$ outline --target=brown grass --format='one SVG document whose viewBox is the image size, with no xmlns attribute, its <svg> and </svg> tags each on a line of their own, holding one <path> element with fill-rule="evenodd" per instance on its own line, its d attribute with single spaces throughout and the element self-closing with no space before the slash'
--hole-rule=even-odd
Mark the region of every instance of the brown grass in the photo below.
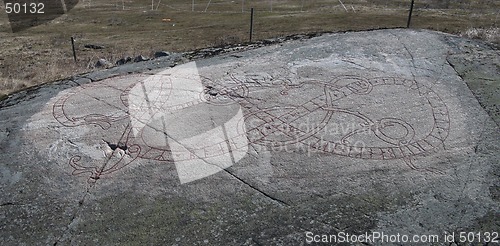
<svg viewBox="0 0 500 246">
<path fill-rule="evenodd" d="M 81 0 L 79 4 L 67 14 L 51 22 L 16 33 L 10 33 L 6 15 L 0 15 L 0 92 L 5 94 L 34 85 L 67 77 L 74 74 L 92 70 L 92 65 L 101 57 L 113 62 L 125 56 L 133 57 L 139 55 L 151 56 L 155 51 L 163 50 L 179 52 L 214 46 L 244 42 L 248 40 L 249 8 L 256 8 L 254 40 L 263 39 L 291 34 L 330 31 L 362 30 L 405 26 L 409 1 L 389 0 L 359 0 L 345 1 L 348 12 L 337 1 L 329 0 L 273 0 L 272 13 L 269 0 L 246 0 L 243 14 L 241 1 L 214 0 L 204 13 L 208 0 L 196 0 L 195 12 L 191 11 L 190 1 L 180 0 L 162 1 L 157 10 L 151 11 L 151 2 L 126 0 L 122 1 L 103 0 L 99 1 Z M 417 3 L 411 25 L 416 28 L 428 28 L 462 35 L 473 38 L 480 38 L 493 42 L 499 42 L 498 19 L 500 4 L 496 1 L 486 4 L 477 0 L 442 1 L 426 0 Z M 70 40 L 71 35 L 76 38 L 77 63 L 73 62 Z M 100 50 L 85 49 L 84 44 L 97 44 L 106 47 Z"/>
<path fill-rule="evenodd" d="M 462 32 L 461 33 L 462 36 L 473 39 L 479 39 L 487 41 L 493 43 L 500 44 L 500 28 L 498 27 L 478 28 L 472 27 Z"/>
</svg>

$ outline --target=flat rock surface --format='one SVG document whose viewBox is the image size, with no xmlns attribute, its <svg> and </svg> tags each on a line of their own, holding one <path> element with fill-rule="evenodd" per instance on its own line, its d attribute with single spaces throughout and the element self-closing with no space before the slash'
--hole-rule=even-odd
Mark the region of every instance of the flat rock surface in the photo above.
<svg viewBox="0 0 500 246">
<path fill-rule="evenodd" d="M 411 241 L 414 235 L 438 235 L 437 244 L 446 244 L 446 236 L 454 234 L 458 242 L 460 232 L 500 233 L 499 128 L 493 119 L 499 94 L 491 94 L 483 108 L 467 85 L 480 87 L 482 77 L 489 83 L 498 82 L 498 51 L 480 43 L 437 32 L 395 29 L 352 33 L 327 34 L 309 39 L 290 41 L 241 52 L 235 52 L 176 65 L 178 56 L 115 68 L 50 84 L 14 95 L 0 103 L 0 245 L 302 245 L 319 238 L 312 235 L 364 234 L 407 235 Z M 486 56 L 484 67 L 472 60 Z M 388 242 L 374 239 L 367 244 L 379 245 Z"/>
</svg>

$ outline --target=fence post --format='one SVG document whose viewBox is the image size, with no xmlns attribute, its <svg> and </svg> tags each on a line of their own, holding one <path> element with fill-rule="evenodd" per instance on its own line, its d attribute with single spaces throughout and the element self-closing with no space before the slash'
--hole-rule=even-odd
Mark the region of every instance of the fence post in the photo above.
<svg viewBox="0 0 500 246">
<path fill-rule="evenodd" d="M 75 49 L 74 41 L 74 37 L 71 37 L 71 40 L 73 55 L 75 63 L 77 62 L 77 59 Z"/>
<path fill-rule="evenodd" d="M 250 26 L 250 30 L 249 41 L 252 42 L 253 31 L 254 17 L 254 8 L 251 8 L 251 13 Z"/>
<path fill-rule="evenodd" d="M 414 5 L 414 0 L 412 0 L 411 3 L 409 14 L 407 24 L 407 28 L 410 28 L 411 19 Z"/>
</svg>

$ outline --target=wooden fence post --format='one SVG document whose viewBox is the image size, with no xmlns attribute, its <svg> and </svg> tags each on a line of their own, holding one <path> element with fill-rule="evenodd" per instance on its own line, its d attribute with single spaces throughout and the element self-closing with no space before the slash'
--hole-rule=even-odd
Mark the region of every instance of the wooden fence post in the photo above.
<svg viewBox="0 0 500 246">
<path fill-rule="evenodd" d="M 411 19 L 414 5 L 414 0 L 412 0 L 411 3 L 409 14 L 407 24 L 407 28 L 410 28 Z"/>
<path fill-rule="evenodd" d="M 250 32 L 249 41 L 252 42 L 253 31 L 254 17 L 254 8 L 251 8 L 251 12 L 250 27 Z"/>
<path fill-rule="evenodd" d="M 75 48 L 74 41 L 74 37 L 71 37 L 71 40 L 73 55 L 75 63 L 77 62 L 77 60 Z"/>
</svg>

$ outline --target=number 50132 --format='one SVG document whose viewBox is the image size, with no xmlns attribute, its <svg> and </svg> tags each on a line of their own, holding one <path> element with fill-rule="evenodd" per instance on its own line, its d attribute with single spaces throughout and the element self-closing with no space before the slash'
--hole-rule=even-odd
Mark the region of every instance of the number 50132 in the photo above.
<svg viewBox="0 0 500 246">
<path fill-rule="evenodd" d="M 12 13 L 17 14 L 21 13 L 26 14 L 30 13 L 33 14 L 43 14 L 44 12 L 44 4 L 42 3 L 6 3 L 5 5 L 5 9 L 7 14 L 11 14 Z"/>
</svg>

